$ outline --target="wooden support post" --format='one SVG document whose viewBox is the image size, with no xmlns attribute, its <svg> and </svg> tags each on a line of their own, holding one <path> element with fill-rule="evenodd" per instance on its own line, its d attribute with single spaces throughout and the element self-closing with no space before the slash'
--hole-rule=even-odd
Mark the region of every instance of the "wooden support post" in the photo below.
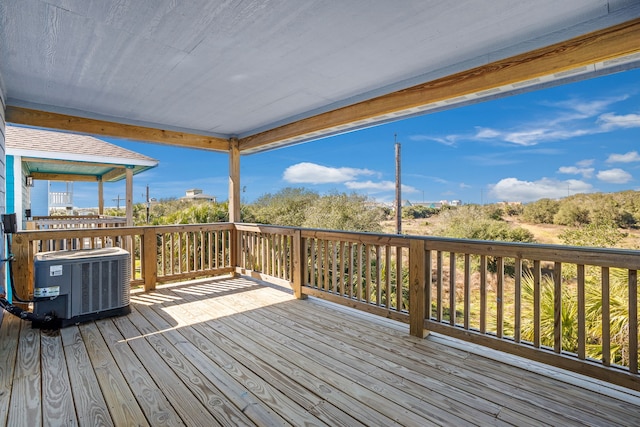
<svg viewBox="0 0 640 427">
<path fill-rule="evenodd" d="M 15 290 L 19 297 L 25 299 L 29 299 L 32 293 L 33 283 L 33 274 L 32 265 L 33 261 L 30 257 L 30 241 L 19 234 L 13 234 L 12 249 L 14 257 L 12 263 L 14 286 Z M 24 309 L 29 309 L 28 304 L 15 303 L 17 306 Z"/>
<path fill-rule="evenodd" d="M 240 155 L 238 139 L 232 137 L 229 141 L 229 180 L 228 199 L 229 221 L 232 223 L 241 222 L 240 191 Z M 231 231 L 230 252 L 230 256 L 231 266 L 235 268 L 239 268 L 240 252 L 241 247 L 240 240 L 240 232 L 235 228 Z M 238 273 L 231 272 L 233 277 Z"/>
<path fill-rule="evenodd" d="M 293 259 L 293 276 L 292 285 L 294 294 L 297 299 L 306 299 L 307 295 L 302 292 L 302 288 L 304 281 L 304 269 L 303 267 L 306 262 L 304 247 L 304 240 L 301 236 L 301 230 L 297 229 L 294 233 L 293 238 L 293 251 L 292 255 Z"/>
<path fill-rule="evenodd" d="M 229 213 L 229 222 L 233 223 L 237 222 L 241 222 L 240 189 L 240 157 L 239 144 L 237 138 L 232 138 L 229 142 L 229 196 L 228 194 L 229 201 L 228 205 Z"/>
<path fill-rule="evenodd" d="M 143 248 L 142 246 L 143 258 L 142 268 L 143 270 L 144 288 L 145 292 L 154 290 L 156 286 L 158 269 L 157 266 L 157 240 L 155 228 L 145 228 L 143 236 Z"/>
<path fill-rule="evenodd" d="M 426 253 L 425 240 L 411 239 L 409 250 L 409 305 L 410 327 L 410 334 L 423 339 L 428 333 L 424 327 L 426 312 L 425 302 L 426 272 L 425 268 L 426 264 Z"/>
<path fill-rule="evenodd" d="M 104 214 L 104 191 L 103 187 L 104 187 L 102 178 L 101 176 L 98 180 L 98 212 L 99 216 Z"/>
<path fill-rule="evenodd" d="M 126 169 L 126 226 L 130 227 L 133 226 L 133 169 L 128 167 Z"/>
</svg>

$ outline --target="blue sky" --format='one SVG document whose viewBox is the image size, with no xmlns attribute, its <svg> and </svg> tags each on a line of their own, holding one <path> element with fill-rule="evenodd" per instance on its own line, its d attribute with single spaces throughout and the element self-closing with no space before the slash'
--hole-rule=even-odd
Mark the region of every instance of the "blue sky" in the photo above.
<svg viewBox="0 0 640 427">
<path fill-rule="evenodd" d="M 395 162 L 394 155 L 394 134 L 402 147 L 402 169 L 403 199 L 414 201 L 460 200 L 464 203 L 490 203 L 500 201 L 533 201 L 544 197 L 558 198 L 577 193 L 640 190 L 640 69 L 400 121 L 265 153 L 241 156 L 242 200 L 249 203 L 265 193 L 274 193 L 287 186 L 304 187 L 322 193 L 332 191 L 361 193 L 383 202 L 391 202 L 394 197 Z M 117 140 L 106 140 L 159 160 L 159 166 L 134 177 L 134 202 L 144 202 L 146 185 L 150 186 L 151 198 L 181 197 L 188 188 L 199 188 L 223 201 L 228 197 L 228 158 L 226 154 Z M 75 183 L 75 206 L 96 207 L 97 184 Z M 105 206 L 115 206 L 114 198 L 124 196 L 125 188 L 124 182 L 105 185 Z"/>
</svg>

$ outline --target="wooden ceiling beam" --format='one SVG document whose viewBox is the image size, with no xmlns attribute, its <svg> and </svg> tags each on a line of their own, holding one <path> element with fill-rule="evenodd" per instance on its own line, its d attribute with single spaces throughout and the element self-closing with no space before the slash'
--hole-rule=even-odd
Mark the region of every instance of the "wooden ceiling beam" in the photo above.
<svg viewBox="0 0 640 427">
<path fill-rule="evenodd" d="M 101 180 L 104 182 L 108 182 L 117 177 L 121 174 L 123 178 L 125 174 L 125 172 L 124 168 L 115 168 L 102 175 Z"/>
<path fill-rule="evenodd" d="M 70 174 L 62 173 L 53 173 L 35 172 L 28 174 L 33 177 L 33 179 L 39 180 L 62 181 L 72 181 L 76 182 L 80 181 L 85 182 L 97 182 L 98 178 L 93 175 Z"/>
<path fill-rule="evenodd" d="M 47 159 L 42 158 L 26 157 L 22 157 L 22 162 L 44 163 L 49 164 L 54 164 L 76 166 L 100 167 L 119 168 L 125 168 L 125 165 L 119 165 L 111 163 L 104 163 L 88 162 L 69 160 Z"/>
<path fill-rule="evenodd" d="M 8 105 L 6 109 L 6 121 L 11 123 L 46 128 L 92 135 L 96 135 L 177 146 L 225 152 L 229 152 L 229 143 L 226 139 L 207 136 L 146 127 L 132 125 L 49 112 Z"/>
<path fill-rule="evenodd" d="M 635 53 L 640 51 L 640 18 L 619 25 L 584 35 L 559 43 L 438 79 L 304 119 L 240 139 L 240 152 L 314 132 L 322 131 L 363 120 L 466 95 L 555 73 L 576 68 Z"/>
</svg>

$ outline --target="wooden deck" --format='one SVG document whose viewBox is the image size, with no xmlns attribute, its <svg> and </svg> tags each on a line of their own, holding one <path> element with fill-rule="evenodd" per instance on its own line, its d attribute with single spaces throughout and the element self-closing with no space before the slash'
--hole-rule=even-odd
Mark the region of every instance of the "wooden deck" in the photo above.
<svg viewBox="0 0 640 427">
<path fill-rule="evenodd" d="M 5 313 L 0 330 L 0 425 L 18 426 L 59 425 L 153 425 L 289 425 L 380 426 L 473 425 L 640 425 L 640 397 L 634 393 L 434 334 L 423 340 L 408 335 L 408 326 L 315 299 L 297 301 L 287 291 L 244 278 L 179 283 L 132 296 L 132 315 L 73 326 L 52 334 L 32 329 L 29 324 Z"/>
</svg>

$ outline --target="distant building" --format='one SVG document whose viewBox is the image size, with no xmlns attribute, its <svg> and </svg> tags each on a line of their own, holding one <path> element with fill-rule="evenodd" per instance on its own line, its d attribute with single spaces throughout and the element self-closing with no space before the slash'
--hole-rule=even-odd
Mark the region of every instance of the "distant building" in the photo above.
<svg viewBox="0 0 640 427">
<path fill-rule="evenodd" d="M 186 195 L 179 200 L 196 201 L 216 202 L 216 197 L 214 196 L 203 194 L 203 191 L 200 189 L 193 189 L 186 190 Z"/>
<path fill-rule="evenodd" d="M 403 207 L 416 206 L 422 206 L 435 209 L 440 209 L 444 206 L 462 206 L 462 200 L 454 200 L 450 201 L 446 200 L 442 200 L 437 202 L 427 201 L 416 202 L 412 202 L 406 199 L 403 203 Z"/>
</svg>

